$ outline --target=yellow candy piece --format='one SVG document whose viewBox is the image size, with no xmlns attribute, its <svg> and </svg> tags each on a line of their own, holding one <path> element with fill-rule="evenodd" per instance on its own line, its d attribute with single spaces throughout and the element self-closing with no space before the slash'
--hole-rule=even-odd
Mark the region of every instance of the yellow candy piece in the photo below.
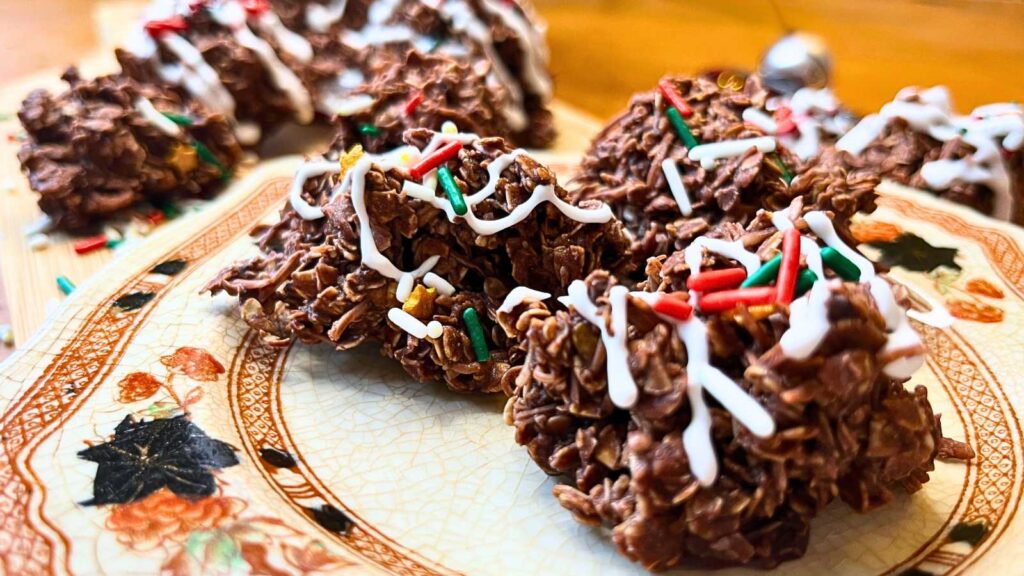
<svg viewBox="0 0 1024 576">
<path fill-rule="evenodd" d="M 358 162 L 364 154 L 364 150 L 361 144 L 357 144 L 339 158 L 339 162 L 341 171 L 339 178 L 342 176 Z"/>
<path fill-rule="evenodd" d="M 458 133 L 458 127 L 453 121 L 447 121 L 442 124 L 441 132 L 445 134 L 453 135 Z"/>
<path fill-rule="evenodd" d="M 407 300 L 402 304 L 402 310 L 421 320 L 425 320 L 433 315 L 434 301 L 436 299 L 437 293 L 435 288 L 427 288 L 420 283 L 414 289 Z"/>
<path fill-rule="evenodd" d="M 735 91 L 739 91 L 743 89 L 745 85 L 745 80 L 734 73 L 730 72 L 721 72 L 717 78 L 717 83 L 720 88 Z"/>
<path fill-rule="evenodd" d="M 192 146 L 178 142 L 171 150 L 166 160 L 169 165 L 181 176 L 188 175 L 198 167 L 199 159 L 196 151 Z"/>
</svg>

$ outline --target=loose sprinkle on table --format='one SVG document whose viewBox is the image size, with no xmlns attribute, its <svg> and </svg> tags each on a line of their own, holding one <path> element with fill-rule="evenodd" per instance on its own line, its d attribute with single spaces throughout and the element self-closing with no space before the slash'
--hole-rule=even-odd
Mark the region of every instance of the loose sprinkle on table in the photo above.
<svg viewBox="0 0 1024 576">
<path fill-rule="evenodd" d="M 56 282 L 59 289 L 64 295 L 70 295 L 74 291 L 75 286 L 66 276 L 60 275 L 56 277 Z"/>
<path fill-rule="evenodd" d="M 81 255 L 89 253 L 105 247 L 108 239 L 106 235 L 102 234 L 87 238 L 74 243 L 73 248 L 77 254 Z"/>
</svg>

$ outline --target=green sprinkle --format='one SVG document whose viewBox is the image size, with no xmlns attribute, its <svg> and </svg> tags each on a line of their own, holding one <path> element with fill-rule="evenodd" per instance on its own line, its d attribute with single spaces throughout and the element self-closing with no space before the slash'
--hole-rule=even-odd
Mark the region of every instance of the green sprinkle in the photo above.
<svg viewBox="0 0 1024 576">
<path fill-rule="evenodd" d="M 817 279 L 817 277 L 815 273 L 809 269 L 803 269 L 799 275 L 797 281 L 795 295 L 799 296 L 807 292 L 812 286 Z"/>
<path fill-rule="evenodd" d="M 687 148 L 691 149 L 699 145 L 697 140 L 690 130 L 688 126 L 685 122 L 680 112 L 674 106 L 669 106 L 666 110 L 669 119 L 671 123 Z"/>
<path fill-rule="evenodd" d="M 381 132 L 379 128 L 371 124 L 362 124 L 357 128 L 361 134 L 373 137 L 380 135 Z"/>
<path fill-rule="evenodd" d="M 464 310 L 463 315 L 463 319 L 466 325 L 476 359 L 479 362 L 485 362 L 489 360 L 489 352 L 485 338 L 483 327 L 481 326 L 477 312 L 474 308 L 470 307 Z"/>
<path fill-rule="evenodd" d="M 220 173 L 221 180 L 226 181 L 230 179 L 231 175 L 227 168 L 222 164 L 205 144 L 197 140 L 193 142 L 193 146 L 201 160 L 216 167 Z"/>
<path fill-rule="evenodd" d="M 773 153 L 773 156 L 777 163 L 781 171 L 783 179 L 787 185 L 792 184 L 793 176 L 786 165 L 781 158 L 777 153 Z"/>
<path fill-rule="evenodd" d="M 193 120 L 189 117 L 185 115 L 172 113 L 168 113 L 164 112 L 163 115 L 174 123 L 178 125 L 185 126 L 190 126 L 193 124 Z"/>
<path fill-rule="evenodd" d="M 781 263 L 782 255 L 780 253 L 763 265 L 756 271 L 745 279 L 741 284 L 741 288 L 745 288 L 768 285 L 777 277 Z"/>
<path fill-rule="evenodd" d="M 123 238 L 109 238 L 106 243 L 106 247 L 111 249 L 115 248 L 124 242 Z"/>
<path fill-rule="evenodd" d="M 56 279 L 57 286 L 64 295 L 69 295 L 75 290 L 75 285 L 65 276 L 59 274 Z"/>
<path fill-rule="evenodd" d="M 162 212 L 167 219 L 172 219 L 177 217 L 181 215 L 181 211 L 174 203 L 170 202 L 158 202 L 156 205 L 158 209 Z"/>
<path fill-rule="evenodd" d="M 820 252 L 823 263 L 831 269 L 838 275 L 845 280 L 852 281 L 858 281 L 860 278 L 860 269 L 852 262 L 831 247 L 825 247 Z"/>
<path fill-rule="evenodd" d="M 439 179 L 452 205 L 454 212 L 458 215 L 463 216 L 469 211 L 462 193 L 456 182 L 450 170 L 445 166 L 440 166 L 437 171 Z"/>
</svg>

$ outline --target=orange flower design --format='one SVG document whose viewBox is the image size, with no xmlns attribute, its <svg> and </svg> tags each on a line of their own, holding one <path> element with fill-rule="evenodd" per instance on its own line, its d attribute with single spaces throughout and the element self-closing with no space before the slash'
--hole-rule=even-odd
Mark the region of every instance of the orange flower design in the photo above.
<svg viewBox="0 0 1024 576">
<path fill-rule="evenodd" d="M 897 225 L 885 222 L 877 221 L 857 221 L 851 225 L 850 230 L 853 236 L 859 243 L 892 242 L 899 238 L 903 233 L 903 229 Z"/>
<path fill-rule="evenodd" d="M 192 500 L 179 497 L 165 487 L 143 499 L 135 502 L 113 506 L 106 523 L 107 528 L 116 533 L 118 541 L 131 549 L 146 550 L 159 546 L 166 541 L 183 542 L 193 530 L 209 530 L 233 520 L 246 506 L 245 502 L 234 497 L 212 496 Z"/>
<path fill-rule="evenodd" d="M 314 541 L 307 543 L 304 547 L 290 546 L 284 547 L 284 555 L 289 564 L 299 570 L 302 575 L 323 570 L 330 568 L 335 569 L 350 565 L 349 561 L 332 554 L 319 542 Z"/>
<path fill-rule="evenodd" d="M 996 299 L 1001 299 L 1005 297 L 1005 295 L 1003 291 L 988 280 L 981 278 L 975 278 L 970 280 L 966 284 L 966 288 L 968 292 Z"/>
<path fill-rule="evenodd" d="M 1004 312 L 1000 309 L 984 303 L 958 299 L 948 299 L 946 303 L 947 308 L 954 317 L 962 319 L 985 323 L 1000 323 L 1004 318 Z"/>
<path fill-rule="evenodd" d="M 183 347 L 178 349 L 171 355 L 161 357 L 160 361 L 172 371 L 186 375 L 195 380 L 209 382 L 216 381 L 219 374 L 225 373 L 225 368 L 209 353 L 201 349 L 190 347 Z"/>
<path fill-rule="evenodd" d="M 146 399 L 154 395 L 163 385 L 158 379 L 148 373 L 136 372 L 128 375 L 118 383 L 119 392 L 118 401 L 122 403 L 129 403 Z"/>
</svg>

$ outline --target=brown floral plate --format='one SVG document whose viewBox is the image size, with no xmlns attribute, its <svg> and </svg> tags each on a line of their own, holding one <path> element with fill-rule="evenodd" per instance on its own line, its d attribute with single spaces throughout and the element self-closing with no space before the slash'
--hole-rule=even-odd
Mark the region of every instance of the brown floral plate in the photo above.
<svg viewBox="0 0 1024 576">
<path fill-rule="evenodd" d="M 220 267 L 255 250 L 247 234 L 256 222 L 275 218 L 297 158 L 267 162 L 192 219 L 158 232 L 75 291 L 45 328 L 0 368 L 0 574 L 232 574 L 387 573 L 404 574 L 635 573 L 641 570 L 620 557 L 598 530 L 579 525 L 550 496 L 556 482 L 538 471 L 501 421 L 502 399 L 456 396 L 436 386 L 417 384 L 369 349 L 337 354 L 325 347 L 266 348 L 240 321 L 231 301 L 198 293 Z M 865 516 L 835 505 L 816 522 L 807 556 L 778 570 L 786 574 L 925 574 L 1018 572 L 1024 522 L 1019 516 L 1024 452 L 1016 409 L 1024 399 L 1020 369 L 1024 344 L 1024 232 L 909 191 L 888 187 L 877 213 L 858 222 L 856 233 L 870 255 L 893 267 L 892 275 L 924 300 L 947 307 L 958 320 L 950 330 L 922 327 L 931 353 L 927 366 L 913 381 L 927 386 L 948 434 L 968 441 L 980 456 L 969 465 L 940 463 L 924 490 Z"/>
</svg>

